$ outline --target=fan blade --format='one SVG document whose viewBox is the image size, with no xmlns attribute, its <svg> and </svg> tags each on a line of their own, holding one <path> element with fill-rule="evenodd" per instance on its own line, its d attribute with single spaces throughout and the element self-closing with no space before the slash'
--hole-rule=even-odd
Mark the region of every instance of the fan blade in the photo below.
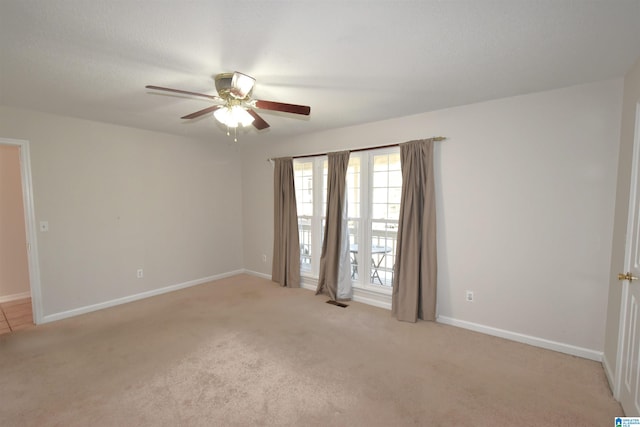
<svg viewBox="0 0 640 427">
<path fill-rule="evenodd" d="M 150 85 L 148 85 L 144 87 L 148 89 L 149 89 L 165 91 L 195 96 L 204 97 L 215 100 L 220 100 L 222 99 L 217 96 L 187 91 L 176 89 L 169 88 Z"/>
<path fill-rule="evenodd" d="M 284 112 L 297 114 L 308 115 L 310 114 L 310 107 L 306 106 L 276 102 L 272 101 L 256 100 L 255 103 L 255 107 L 257 108 Z"/>
<path fill-rule="evenodd" d="M 253 125 L 256 129 L 261 130 L 270 127 L 270 125 L 257 113 L 251 109 L 247 109 L 246 111 L 254 118 Z"/>
<path fill-rule="evenodd" d="M 221 107 L 217 105 L 215 105 L 198 111 L 182 117 L 180 118 L 185 119 L 191 119 L 199 117 L 216 110 Z"/>
</svg>

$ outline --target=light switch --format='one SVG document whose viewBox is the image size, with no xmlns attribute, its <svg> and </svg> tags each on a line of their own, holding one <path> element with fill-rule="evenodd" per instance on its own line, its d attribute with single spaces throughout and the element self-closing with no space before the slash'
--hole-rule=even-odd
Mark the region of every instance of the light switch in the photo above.
<svg viewBox="0 0 640 427">
<path fill-rule="evenodd" d="M 48 221 L 40 221 L 40 231 L 43 232 L 48 232 L 49 230 L 49 226 Z"/>
</svg>

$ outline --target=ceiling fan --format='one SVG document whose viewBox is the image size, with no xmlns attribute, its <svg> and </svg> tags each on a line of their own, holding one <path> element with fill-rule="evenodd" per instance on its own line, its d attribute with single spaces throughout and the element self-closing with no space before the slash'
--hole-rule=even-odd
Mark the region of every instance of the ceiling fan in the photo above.
<svg viewBox="0 0 640 427">
<path fill-rule="evenodd" d="M 271 126 L 253 109 L 262 109 L 304 115 L 310 115 L 310 107 L 308 106 L 253 99 L 251 95 L 255 84 L 255 78 L 239 72 L 222 73 L 215 76 L 215 85 L 218 96 L 170 88 L 150 85 L 144 86 L 148 89 L 164 91 L 207 98 L 220 103 L 181 117 L 183 119 L 194 119 L 210 113 L 220 122 L 227 126 L 228 134 L 230 128 L 236 129 L 239 125 L 246 126 L 252 125 L 259 130 L 265 129 Z"/>
</svg>

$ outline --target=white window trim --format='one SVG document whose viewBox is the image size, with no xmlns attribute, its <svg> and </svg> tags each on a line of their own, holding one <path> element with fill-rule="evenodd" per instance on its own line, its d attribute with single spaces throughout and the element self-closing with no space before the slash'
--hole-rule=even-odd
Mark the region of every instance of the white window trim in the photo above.
<svg viewBox="0 0 640 427">
<path fill-rule="evenodd" d="M 360 168 L 360 207 L 358 244 L 359 248 L 365 248 L 360 256 L 361 264 L 364 260 L 363 271 L 371 271 L 371 247 L 367 242 L 371 241 L 371 231 L 372 223 L 370 202 L 373 194 L 373 176 L 370 172 L 373 167 L 373 157 L 377 155 L 399 153 L 399 147 L 386 148 L 373 150 L 360 153 L 352 153 L 351 156 L 357 156 L 361 157 Z M 321 212 L 323 207 L 322 198 L 324 188 L 323 173 L 323 164 L 328 156 L 320 156 L 309 159 L 300 160 L 300 162 L 312 162 L 313 170 L 313 217 L 318 221 L 312 221 L 312 258 L 310 271 L 301 271 L 303 287 L 314 290 L 316 289 L 319 275 L 319 263 L 322 247 L 322 223 L 325 213 Z M 357 279 L 351 281 L 354 289 L 354 300 L 383 308 L 391 309 L 391 302 L 392 288 L 381 285 L 370 283 L 368 274 L 360 274 Z"/>
</svg>

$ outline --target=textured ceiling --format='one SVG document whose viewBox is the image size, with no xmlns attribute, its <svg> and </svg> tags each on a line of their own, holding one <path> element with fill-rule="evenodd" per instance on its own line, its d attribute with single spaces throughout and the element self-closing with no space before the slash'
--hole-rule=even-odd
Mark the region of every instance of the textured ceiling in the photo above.
<svg viewBox="0 0 640 427">
<path fill-rule="evenodd" d="M 254 98 L 311 105 L 311 117 L 303 118 L 281 113 L 260 112 L 273 127 L 259 132 L 252 128 L 241 132 L 240 139 L 246 142 L 269 140 L 504 97 L 623 76 L 640 55 L 640 0 L 598 1 L 576 0 L 523 1 L 515 0 L 407 1 L 287 1 L 69 0 L 0 0 L 0 104 L 184 135 L 224 140 L 224 132 L 210 116 L 188 122 L 178 117 L 209 106 L 207 100 L 153 93 L 143 87 L 148 84 L 215 94 L 212 76 L 218 73 L 237 70 L 257 78 Z"/>
</svg>

